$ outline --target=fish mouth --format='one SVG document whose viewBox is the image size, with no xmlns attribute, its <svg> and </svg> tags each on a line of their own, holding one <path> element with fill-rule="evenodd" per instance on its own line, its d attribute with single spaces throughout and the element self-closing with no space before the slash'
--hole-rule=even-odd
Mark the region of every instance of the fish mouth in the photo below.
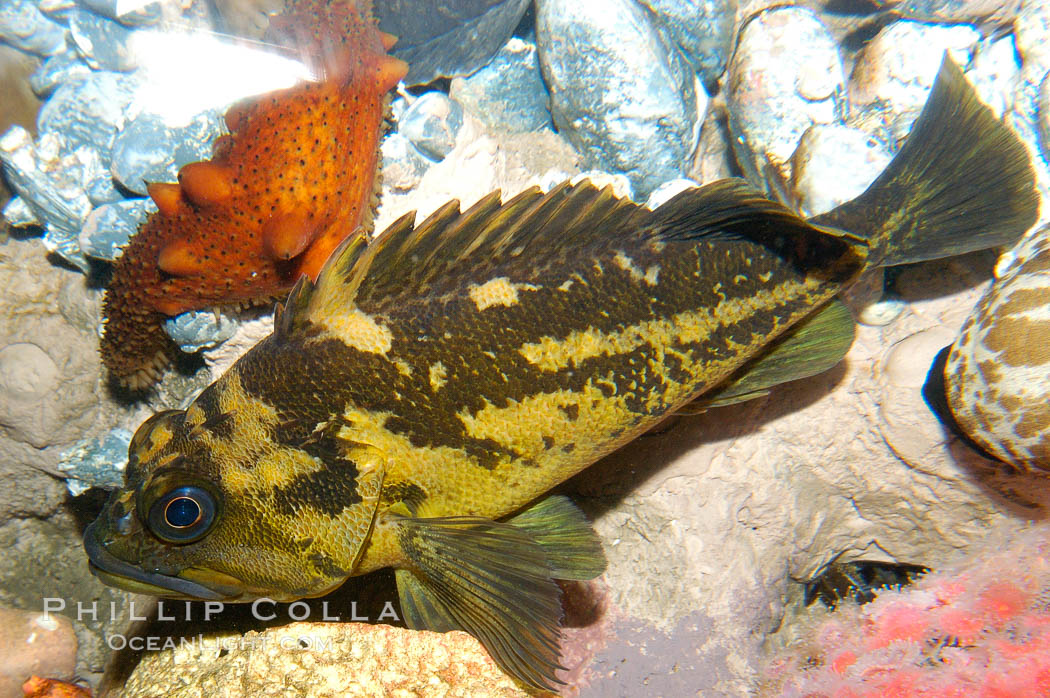
<svg viewBox="0 0 1050 698">
<path fill-rule="evenodd" d="M 122 560 L 109 553 L 99 542 L 95 530 L 96 521 L 85 529 L 83 544 L 88 557 L 91 572 L 105 584 L 133 592 L 158 596 L 217 601 L 229 601 L 241 596 L 243 590 L 239 587 L 217 583 L 206 585 L 177 576 L 145 571 Z"/>
</svg>

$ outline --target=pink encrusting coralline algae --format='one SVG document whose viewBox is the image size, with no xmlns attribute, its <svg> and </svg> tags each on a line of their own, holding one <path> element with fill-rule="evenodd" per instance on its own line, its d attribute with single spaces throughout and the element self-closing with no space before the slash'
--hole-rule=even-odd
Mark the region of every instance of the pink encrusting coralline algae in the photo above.
<svg viewBox="0 0 1050 698">
<path fill-rule="evenodd" d="M 875 601 L 863 606 L 845 603 L 805 632 L 802 639 L 782 652 L 770 666 L 760 695 L 815 698 L 907 697 L 970 698 L 1013 698 L 1050 696 L 1050 524 L 1036 524 L 1003 534 L 957 563 L 927 574 L 910 587 L 897 591 L 882 591 Z"/>
</svg>

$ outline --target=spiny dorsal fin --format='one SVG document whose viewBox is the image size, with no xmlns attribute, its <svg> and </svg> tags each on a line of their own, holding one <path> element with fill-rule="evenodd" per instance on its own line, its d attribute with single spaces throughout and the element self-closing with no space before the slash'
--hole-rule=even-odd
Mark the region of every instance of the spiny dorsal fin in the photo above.
<svg viewBox="0 0 1050 698">
<path fill-rule="evenodd" d="M 501 204 L 499 191 L 490 193 L 465 212 L 460 213 L 458 201 L 450 201 L 417 226 L 411 224 L 413 214 L 405 215 L 377 237 L 365 251 L 358 240 L 344 244 L 335 252 L 320 275 L 307 312 L 313 312 L 322 297 L 326 308 L 334 295 L 343 302 L 373 309 L 397 304 L 402 298 L 423 296 L 486 268 L 497 267 L 518 256 L 529 255 L 541 246 L 548 252 L 569 246 L 579 250 L 604 235 L 603 224 L 617 211 L 626 209 L 648 215 L 648 211 L 629 201 L 618 199 L 609 188 L 598 190 L 589 180 L 576 185 L 566 182 L 544 194 L 535 186 Z M 616 220 L 616 228 L 623 224 L 622 216 Z"/>
<path fill-rule="evenodd" d="M 578 265 L 578 260 L 645 243 L 652 239 L 693 243 L 714 239 L 748 238 L 770 245 L 800 264 L 828 269 L 829 274 L 853 275 L 863 263 L 863 247 L 811 225 L 784 206 L 771 201 L 742 180 L 725 180 L 681 193 L 655 211 L 615 196 L 610 187 L 599 189 L 588 180 L 575 184 L 564 182 L 545 194 L 533 187 L 500 205 L 498 192 L 492 192 L 462 214 L 456 201 L 447 203 L 417 227 L 411 226 L 411 214 L 401 218 L 365 248 L 360 239 L 339 248 L 322 272 L 305 310 L 309 316 L 343 312 L 353 306 L 369 313 L 388 312 L 414 300 L 457 292 L 472 279 L 487 278 L 507 272 L 524 280 L 555 264 Z M 844 254 L 854 248 L 857 255 Z"/>
</svg>

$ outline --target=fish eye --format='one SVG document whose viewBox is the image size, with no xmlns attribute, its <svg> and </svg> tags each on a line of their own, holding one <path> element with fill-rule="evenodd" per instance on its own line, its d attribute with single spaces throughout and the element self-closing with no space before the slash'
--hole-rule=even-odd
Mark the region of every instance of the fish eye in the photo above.
<svg viewBox="0 0 1050 698">
<path fill-rule="evenodd" d="M 215 520 L 216 508 L 216 500 L 210 492 L 200 487 L 185 485 L 176 488 L 156 500 L 149 509 L 148 522 L 153 533 L 166 542 L 177 543 L 188 543 L 198 540 L 206 534 Z"/>
</svg>

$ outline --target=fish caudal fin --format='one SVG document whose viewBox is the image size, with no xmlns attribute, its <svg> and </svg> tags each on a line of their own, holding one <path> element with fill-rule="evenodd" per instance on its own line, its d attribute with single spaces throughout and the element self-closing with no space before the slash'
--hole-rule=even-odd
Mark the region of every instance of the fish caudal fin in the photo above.
<svg viewBox="0 0 1050 698">
<path fill-rule="evenodd" d="M 1037 221 L 1039 204 L 1031 161 L 1021 141 L 980 100 L 959 69 L 946 54 L 926 104 L 903 147 L 879 177 L 859 197 L 811 220 L 815 224 L 838 228 L 867 238 L 872 249 L 868 264 L 886 266 L 946 257 L 1014 242 Z"/>
<path fill-rule="evenodd" d="M 597 539 L 581 513 L 565 498 L 551 498 L 505 523 L 474 517 L 398 518 L 399 544 L 414 568 L 395 571 L 402 609 L 408 627 L 438 631 L 464 630 L 476 637 L 505 672 L 529 686 L 550 691 L 561 682 L 557 677 L 561 616 L 560 589 L 553 579 L 594 577 L 604 571 L 604 557 Z"/>
</svg>

